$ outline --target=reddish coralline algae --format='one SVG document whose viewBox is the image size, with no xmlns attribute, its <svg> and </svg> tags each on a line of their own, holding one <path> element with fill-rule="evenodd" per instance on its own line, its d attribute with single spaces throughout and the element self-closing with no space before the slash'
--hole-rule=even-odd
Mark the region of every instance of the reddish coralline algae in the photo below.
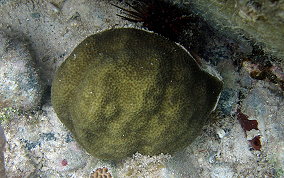
<svg viewBox="0 0 284 178">
<path fill-rule="evenodd" d="M 253 149 L 256 150 L 260 151 L 261 147 L 261 143 L 260 138 L 262 138 L 258 135 L 259 136 L 255 136 L 252 140 L 249 140 L 249 142 Z"/>
<path fill-rule="evenodd" d="M 239 122 L 242 128 L 245 133 L 245 134 L 247 137 L 247 133 L 245 132 L 255 129 L 255 130 L 259 130 L 258 128 L 258 124 L 257 120 L 248 120 L 249 116 L 245 115 L 247 114 L 242 113 L 240 108 L 237 109 L 237 113 L 236 115 Z M 254 150 L 256 150 L 260 151 L 261 147 L 261 145 L 260 136 L 258 135 L 259 136 L 255 136 L 252 140 L 248 140 L 250 145 L 251 145 Z"/>
<path fill-rule="evenodd" d="M 68 164 L 67 160 L 65 159 L 64 158 L 61 162 L 62 167 L 63 166 L 67 166 Z"/>
<path fill-rule="evenodd" d="M 247 119 L 250 117 L 248 116 L 243 113 L 242 113 L 240 109 L 238 109 L 237 112 L 237 120 L 238 118 L 240 125 L 241 123 L 241 126 L 245 132 L 248 131 L 253 130 L 251 129 L 259 130 L 258 128 L 258 124 L 257 120 L 251 120 Z"/>
</svg>

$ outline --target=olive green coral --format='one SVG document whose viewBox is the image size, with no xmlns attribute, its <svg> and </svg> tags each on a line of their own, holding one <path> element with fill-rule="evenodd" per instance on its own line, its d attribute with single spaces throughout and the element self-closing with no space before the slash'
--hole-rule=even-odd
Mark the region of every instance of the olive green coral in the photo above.
<svg viewBox="0 0 284 178">
<path fill-rule="evenodd" d="M 90 36 L 78 45 L 57 71 L 52 87 L 52 103 L 59 118 L 74 135 L 76 139 L 89 153 L 98 158 L 114 160 L 122 159 L 136 152 L 148 155 L 153 155 L 161 153 L 171 153 L 187 145 L 197 136 L 207 117 L 214 107 L 220 92 L 222 84 L 218 79 L 201 70 L 192 57 L 184 49 L 173 42 L 155 34 L 141 30 L 129 28 L 123 28 L 109 30 Z"/>
</svg>

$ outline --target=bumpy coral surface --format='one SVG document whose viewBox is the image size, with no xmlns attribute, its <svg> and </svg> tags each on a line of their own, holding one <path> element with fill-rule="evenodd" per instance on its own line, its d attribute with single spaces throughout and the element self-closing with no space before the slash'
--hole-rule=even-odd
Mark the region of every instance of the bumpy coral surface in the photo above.
<svg viewBox="0 0 284 178">
<path fill-rule="evenodd" d="M 158 35 L 141 30 L 129 28 L 122 28 L 109 30 L 90 36 L 78 45 L 57 71 L 52 87 L 52 103 L 59 118 L 74 135 L 76 139 L 89 153 L 98 158 L 115 160 L 122 159 L 136 152 L 148 155 L 153 155 L 161 153 L 171 153 L 189 144 L 198 134 L 208 115 L 214 107 L 220 92 L 222 84 L 218 79 L 201 70 L 192 57 L 180 46 Z"/>
<path fill-rule="evenodd" d="M 91 178 L 112 178 L 111 174 L 109 172 L 108 174 L 108 169 L 106 168 L 98 168 L 96 171 L 91 174 Z"/>
</svg>

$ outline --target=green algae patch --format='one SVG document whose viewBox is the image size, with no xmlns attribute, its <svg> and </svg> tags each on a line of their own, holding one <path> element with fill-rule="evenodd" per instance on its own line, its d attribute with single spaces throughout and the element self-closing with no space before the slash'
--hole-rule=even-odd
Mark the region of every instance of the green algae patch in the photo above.
<svg viewBox="0 0 284 178">
<path fill-rule="evenodd" d="M 57 71 L 52 86 L 52 104 L 59 118 L 72 133 L 77 141 L 92 155 L 98 158 L 112 160 L 123 159 L 137 152 L 147 155 L 153 155 L 161 153 L 171 153 L 188 145 L 198 135 L 208 116 L 215 106 L 222 87 L 222 82 L 216 78 L 201 70 L 189 53 L 177 44 L 155 34 L 141 30 L 130 28 L 119 28 L 105 31 L 88 37 L 78 45 Z"/>
</svg>

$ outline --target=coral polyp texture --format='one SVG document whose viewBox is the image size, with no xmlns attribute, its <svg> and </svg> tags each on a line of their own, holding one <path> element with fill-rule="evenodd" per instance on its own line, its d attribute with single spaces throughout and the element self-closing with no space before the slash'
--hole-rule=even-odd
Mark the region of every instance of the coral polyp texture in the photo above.
<svg viewBox="0 0 284 178">
<path fill-rule="evenodd" d="M 108 172 L 108 168 L 104 168 L 106 167 L 102 168 L 99 168 L 94 172 L 91 174 L 90 178 L 112 178 L 111 174 Z"/>
<path fill-rule="evenodd" d="M 137 152 L 147 155 L 155 155 L 161 153 L 171 153 L 188 145 L 198 135 L 208 116 L 215 106 L 222 87 L 221 81 L 200 69 L 196 62 L 184 48 L 156 34 L 142 30 L 130 28 L 118 28 L 109 30 L 92 35 L 81 42 L 74 50 L 57 71 L 52 86 L 52 104 L 59 118 L 72 133 L 77 141 L 92 155 L 98 158 L 112 160 L 118 160 L 123 159 Z"/>
</svg>

